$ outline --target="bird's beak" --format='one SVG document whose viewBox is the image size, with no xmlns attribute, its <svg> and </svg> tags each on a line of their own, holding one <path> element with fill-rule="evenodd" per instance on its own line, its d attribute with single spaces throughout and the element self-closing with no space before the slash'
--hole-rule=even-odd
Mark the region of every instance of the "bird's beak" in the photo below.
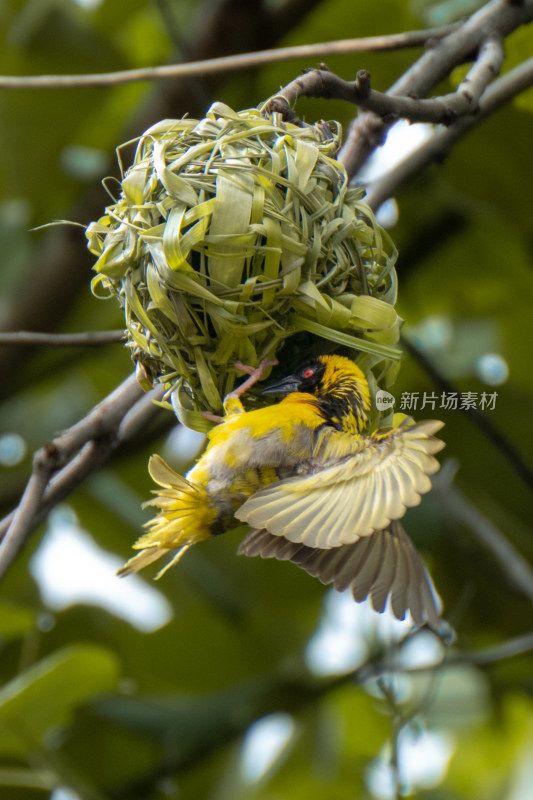
<svg viewBox="0 0 533 800">
<path fill-rule="evenodd" d="M 299 380 L 294 376 L 289 376 L 276 383 L 266 387 L 262 390 L 262 394 L 287 394 L 299 391 Z"/>
</svg>

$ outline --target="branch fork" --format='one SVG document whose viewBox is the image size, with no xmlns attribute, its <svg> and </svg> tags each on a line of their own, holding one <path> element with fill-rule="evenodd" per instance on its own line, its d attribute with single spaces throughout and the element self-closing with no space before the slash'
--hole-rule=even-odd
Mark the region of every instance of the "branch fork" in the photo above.
<svg viewBox="0 0 533 800">
<path fill-rule="evenodd" d="M 299 97 L 304 96 L 317 98 L 338 99 L 350 102 L 367 111 L 371 111 L 387 123 L 402 118 L 412 122 L 425 122 L 449 126 L 460 117 L 477 113 L 479 101 L 487 87 L 500 70 L 503 63 L 503 48 L 500 36 L 491 35 L 481 44 L 475 60 L 467 74 L 455 92 L 429 99 L 420 99 L 412 92 L 395 96 L 372 89 L 370 74 L 366 69 L 359 70 L 354 81 L 345 81 L 331 71 L 323 64 L 317 69 L 307 71 L 283 88 L 266 106 L 268 110 L 281 112 L 286 120 L 300 124 L 291 107 Z"/>
</svg>

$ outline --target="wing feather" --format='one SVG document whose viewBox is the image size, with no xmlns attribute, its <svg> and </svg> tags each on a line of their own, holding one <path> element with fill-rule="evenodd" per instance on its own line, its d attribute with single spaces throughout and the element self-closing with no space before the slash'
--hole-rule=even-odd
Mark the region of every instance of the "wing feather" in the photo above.
<svg viewBox="0 0 533 800">
<path fill-rule="evenodd" d="M 357 553 L 351 552 L 349 547 L 345 547 L 335 548 L 339 551 L 339 556 L 335 562 L 336 569 L 329 569 L 330 581 L 334 586 L 337 591 L 343 591 L 347 589 L 351 586 L 355 572 L 362 573 L 367 565 L 372 548 L 366 546 L 368 539 L 360 540 L 362 546 L 359 548 Z M 322 558 L 325 566 L 328 559 L 333 551 L 324 551 Z"/>
<path fill-rule="evenodd" d="M 328 507 L 319 493 L 307 495 L 292 495 L 290 504 L 284 502 L 285 498 L 281 495 L 278 499 L 274 498 L 269 507 L 268 525 L 262 526 L 280 530 L 290 527 L 294 533 L 290 540 L 301 541 L 311 527 L 315 532 L 313 539 L 317 540 L 321 537 L 326 547 L 327 533 L 329 528 L 328 523 Z M 339 494 L 338 487 L 331 487 L 332 496 L 331 501 L 335 503 Z"/>
<path fill-rule="evenodd" d="M 419 588 L 420 577 L 417 573 L 416 554 L 416 550 L 407 546 L 403 546 L 399 541 L 399 546 L 402 547 L 406 560 L 408 573 L 406 606 L 416 624 L 420 624 L 423 620 L 422 603 Z"/>
<path fill-rule="evenodd" d="M 342 491 L 342 485 L 338 487 L 332 487 L 331 503 L 335 506 L 336 513 L 333 518 L 330 512 L 329 503 L 325 504 L 322 497 L 321 502 L 322 511 L 320 519 L 313 519 L 312 524 L 313 534 L 309 537 L 305 536 L 305 542 L 310 546 L 328 549 L 335 545 L 337 540 L 345 528 L 350 522 L 352 512 L 351 505 L 354 499 L 347 493 Z"/>
<path fill-rule="evenodd" d="M 408 606 L 409 567 L 405 548 L 397 537 L 393 537 L 393 545 L 396 551 L 397 561 L 395 578 L 391 588 L 390 603 L 391 601 L 391 608 L 395 616 L 400 620 L 404 620 Z"/>
<path fill-rule="evenodd" d="M 422 564 L 420 566 L 421 578 L 419 583 L 422 606 L 424 613 L 424 617 L 431 626 L 436 630 L 440 629 L 441 633 L 449 637 L 453 637 L 453 632 L 450 627 L 447 632 L 442 623 L 439 610 L 439 603 L 434 599 L 438 596 L 431 579 L 429 575 Z"/>
<path fill-rule="evenodd" d="M 369 544 L 367 556 L 355 575 L 353 576 L 350 587 L 354 598 L 357 602 L 361 602 L 367 598 L 378 575 L 380 570 L 380 563 L 382 558 L 383 542 L 382 537 L 376 537 L 376 539 L 367 539 Z"/>
<path fill-rule="evenodd" d="M 386 605 L 390 592 L 392 586 L 395 579 L 397 562 L 397 551 L 386 538 L 390 535 L 388 529 L 382 531 L 376 532 L 375 536 L 382 536 L 385 540 L 385 544 L 380 571 L 372 587 L 371 594 L 371 599 L 372 607 L 378 612 L 382 612 Z"/>
<path fill-rule="evenodd" d="M 389 510 L 392 519 L 395 519 L 402 515 L 404 504 L 402 501 L 402 489 L 400 480 L 398 474 L 391 471 L 387 471 L 382 473 L 382 488 L 385 496 L 389 497 Z"/>
<path fill-rule="evenodd" d="M 351 571 L 349 563 L 350 555 L 343 547 L 332 550 L 317 550 L 312 548 L 308 548 L 309 552 L 302 559 L 303 554 L 298 554 L 296 562 L 299 566 L 305 569 L 312 574 L 316 572 L 316 576 L 326 585 L 335 582 L 335 587 L 341 592 L 349 586 L 351 578 Z M 361 553 L 362 561 L 365 554 Z"/>
<path fill-rule="evenodd" d="M 302 465 L 303 474 L 276 482 L 255 492 L 235 513 L 235 517 L 251 526 L 311 547 L 329 548 L 352 543 L 385 527 L 392 521 L 403 516 L 407 508 L 419 504 L 422 495 L 432 487 L 428 476 L 438 470 L 439 464 L 432 454 L 443 447 L 443 442 L 429 437 L 443 425 L 433 420 L 414 424 L 411 420 L 395 428 L 376 432 L 370 437 L 353 436 L 328 429 L 321 446 L 330 454 L 336 449 L 330 444 L 341 436 L 343 453 L 351 441 L 352 453 L 321 465 L 320 458 Z"/>
<path fill-rule="evenodd" d="M 356 506 L 358 510 L 357 521 L 358 526 L 361 531 L 369 531 L 381 526 L 383 514 L 380 515 L 379 510 L 375 508 L 376 478 L 375 474 L 370 473 L 364 482 L 357 482 L 357 499 L 353 498 L 354 501 L 352 507 Z M 343 541 L 344 531 L 351 529 L 345 525 L 343 530 L 338 531 L 334 541 Z M 346 485 L 344 485 L 344 494 L 349 498 L 351 494 Z M 353 513 L 350 517 L 350 523 L 352 518 Z"/>
<path fill-rule="evenodd" d="M 352 544 L 326 550 L 291 542 L 283 537 L 275 536 L 264 530 L 254 530 L 243 540 L 238 553 L 291 561 L 327 585 L 332 584 L 339 592 L 349 588 L 355 600 L 361 602 L 369 597 L 374 609 L 381 613 L 389 600 L 391 609 L 398 619 L 404 619 L 408 611 L 416 624 L 429 624 L 434 630 L 441 630 L 444 624 L 439 611 L 439 601 L 419 554 L 400 524 L 395 521 L 385 529 Z"/>
</svg>

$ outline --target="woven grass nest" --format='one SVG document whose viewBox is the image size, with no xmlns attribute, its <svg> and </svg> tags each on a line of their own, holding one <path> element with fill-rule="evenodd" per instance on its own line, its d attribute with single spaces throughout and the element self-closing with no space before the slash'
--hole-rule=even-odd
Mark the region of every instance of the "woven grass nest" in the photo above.
<svg viewBox="0 0 533 800">
<path fill-rule="evenodd" d="M 219 411 L 222 398 L 240 378 L 233 365 L 236 359 L 253 366 L 266 356 L 275 356 L 287 338 L 302 332 L 326 340 L 322 352 L 345 346 L 361 367 L 383 385 L 394 374 L 400 323 L 394 308 L 396 296 L 395 249 L 389 237 L 376 223 L 370 208 L 361 200 L 362 190 L 349 188 L 345 169 L 335 158 L 341 139 L 336 124 L 300 127 L 254 109 L 235 112 L 222 103 L 214 103 L 203 119 L 162 120 L 140 136 L 132 166 L 123 174 L 120 196 L 86 232 L 90 251 L 97 256 L 93 292 L 116 297 L 123 308 L 132 354 L 149 385 L 156 381 L 168 384 L 178 416 L 192 428 L 205 429 L 204 410 Z"/>
</svg>

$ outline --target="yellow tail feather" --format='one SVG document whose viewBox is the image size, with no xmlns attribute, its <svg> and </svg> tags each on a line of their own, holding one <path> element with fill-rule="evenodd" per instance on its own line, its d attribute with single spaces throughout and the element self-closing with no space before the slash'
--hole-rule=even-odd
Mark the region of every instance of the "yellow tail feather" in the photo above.
<svg viewBox="0 0 533 800">
<path fill-rule="evenodd" d="M 119 577 L 123 577 L 137 572 L 146 566 L 159 558 L 167 552 L 166 549 L 153 546 L 145 549 L 135 556 L 131 558 L 116 572 Z"/>
<path fill-rule="evenodd" d="M 160 511 L 144 526 L 149 530 L 138 539 L 133 548 L 142 552 L 130 559 L 117 573 L 122 576 L 138 571 L 167 553 L 176 551 L 175 555 L 168 566 L 162 569 L 156 577 L 161 577 L 168 568 L 179 559 L 192 544 L 207 538 L 211 535 L 211 528 L 217 517 L 217 510 L 212 504 L 206 489 L 201 484 L 193 484 L 173 471 L 159 455 L 153 455 L 149 462 L 149 471 L 151 476 L 162 488 L 155 491 L 155 497 L 144 505 L 155 505 Z"/>
</svg>

